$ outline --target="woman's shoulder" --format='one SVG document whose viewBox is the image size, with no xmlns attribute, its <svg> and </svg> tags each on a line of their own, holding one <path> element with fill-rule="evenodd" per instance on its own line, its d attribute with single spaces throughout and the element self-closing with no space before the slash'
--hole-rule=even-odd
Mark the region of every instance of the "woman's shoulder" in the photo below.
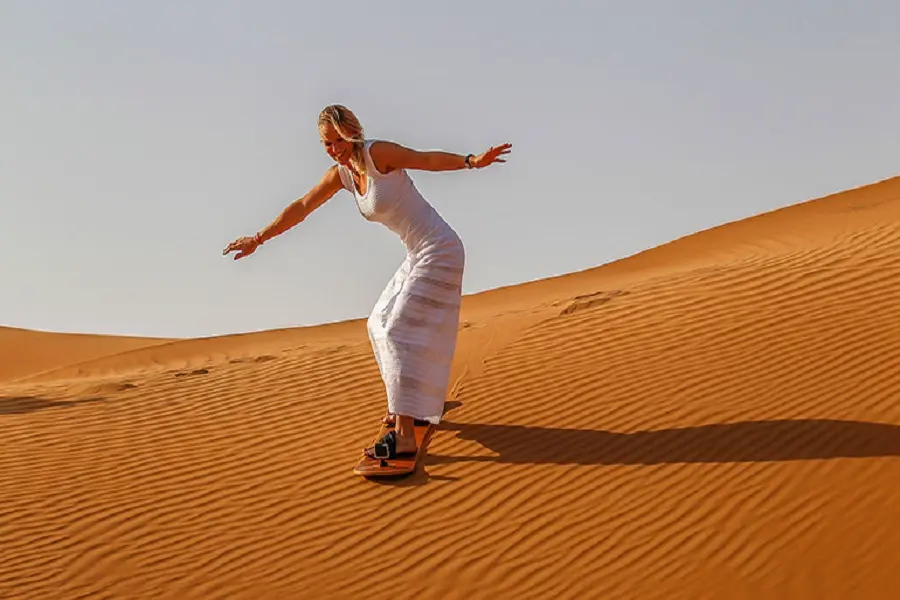
<svg viewBox="0 0 900 600">
<path fill-rule="evenodd" d="M 390 153 L 390 149 L 393 143 L 387 140 L 375 138 L 376 139 L 367 139 L 364 143 L 365 150 L 367 155 L 369 164 L 374 167 L 378 176 L 385 177 L 401 171 L 401 169 L 391 169 L 387 171 L 384 170 L 386 156 L 386 152 Z"/>
<path fill-rule="evenodd" d="M 386 141 L 382 139 L 374 138 L 366 138 L 363 143 L 364 148 L 367 152 L 371 153 L 373 146 L 376 150 L 376 153 L 382 148 L 386 145 Z"/>
</svg>

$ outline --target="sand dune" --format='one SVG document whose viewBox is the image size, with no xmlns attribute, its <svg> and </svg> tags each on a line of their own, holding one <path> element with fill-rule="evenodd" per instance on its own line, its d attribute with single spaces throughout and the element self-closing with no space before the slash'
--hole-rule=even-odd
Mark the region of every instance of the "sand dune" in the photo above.
<svg viewBox="0 0 900 600">
<path fill-rule="evenodd" d="M 66 365 L 94 360 L 106 356 L 111 356 L 139 348 L 149 347 L 170 341 L 165 339 L 104 335 L 72 334 L 37 331 L 0 326 L 0 384 L 50 370 L 55 370 Z"/>
<path fill-rule="evenodd" d="M 2 336 L 4 371 L 0 373 L 0 597 L 320 598 L 894 598 L 900 585 L 900 391 L 900 177 L 718 227 L 596 269 L 467 296 L 445 420 L 436 434 L 423 471 L 398 482 L 370 482 L 351 475 L 359 450 L 368 443 L 384 410 L 383 392 L 361 322 L 195 340 L 118 340 L 16 331 L 16 349 Z"/>
</svg>

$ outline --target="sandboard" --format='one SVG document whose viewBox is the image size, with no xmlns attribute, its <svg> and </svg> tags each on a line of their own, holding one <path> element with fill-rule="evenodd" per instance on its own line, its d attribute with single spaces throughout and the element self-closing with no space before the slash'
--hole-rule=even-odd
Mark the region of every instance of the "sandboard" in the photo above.
<svg viewBox="0 0 900 600">
<path fill-rule="evenodd" d="M 417 446 L 417 451 L 414 457 L 393 459 L 371 459 L 363 454 L 354 469 L 354 473 L 366 477 L 395 477 L 409 474 L 414 472 L 426 454 L 428 445 L 435 430 L 434 425 L 426 421 L 415 420 L 414 430 Z M 382 423 L 372 443 L 376 442 L 385 434 L 392 430 L 394 426 Z"/>
</svg>

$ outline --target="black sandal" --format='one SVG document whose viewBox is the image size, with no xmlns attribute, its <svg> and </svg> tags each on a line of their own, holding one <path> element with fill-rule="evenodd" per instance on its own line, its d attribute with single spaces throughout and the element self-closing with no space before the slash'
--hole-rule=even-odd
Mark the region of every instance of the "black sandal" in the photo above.
<svg viewBox="0 0 900 600">
<path fill-rule="evenodd" d="M 398 453 L 396 450 L 396 430 L 392 430 L 387 433 L 377 442 L 372 446 L 364 450 L 365 455 L 369 458 L 375 460 L 388 460 L 402 458 L 413 458 L 416 456 L 418 449 L 413 451 Z"/>
</svg>

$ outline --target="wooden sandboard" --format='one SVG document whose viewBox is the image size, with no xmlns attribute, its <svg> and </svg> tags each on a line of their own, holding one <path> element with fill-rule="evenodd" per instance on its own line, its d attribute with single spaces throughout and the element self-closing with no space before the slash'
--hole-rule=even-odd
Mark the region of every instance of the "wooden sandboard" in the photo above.
<svg viewBox="0 0 900 600">
<path fill-rule="evenodd" d="M 354 474 L 366 477 L 386 477 L 407 475 L 414 472 L 426 454 L 428 445 L 435 430 L 434 425 L 424 421 L 416 420 L 414 430 L 417 446 L 417 451 L 414 457 L 409 458 L 382 460 L 384 459 L 370 459 L 363 454 L 354 469 Z M 382 423 L 377 434 L 373 440 L 373 444 L 391 430 L 394 426 Z"/>
</svg>

